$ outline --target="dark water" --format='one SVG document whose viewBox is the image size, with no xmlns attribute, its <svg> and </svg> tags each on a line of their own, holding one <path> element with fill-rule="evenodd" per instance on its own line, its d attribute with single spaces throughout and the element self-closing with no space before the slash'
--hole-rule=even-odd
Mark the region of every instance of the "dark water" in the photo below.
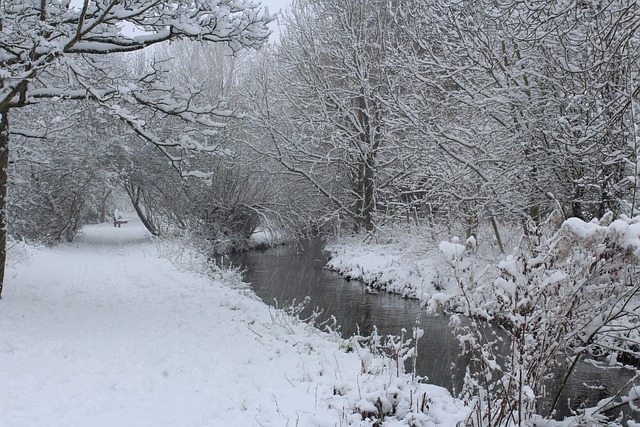
<svg viewBox="0 0 640 427">
<path fill-rule="evenodd" d="M 448 327 L 449 318 L 445 316 L 425 316 L 417 301 L 402 298 L 387 293 L 369 294 L 365 292 L 365 287 L 361 282 L 344 280 L 341 276 L 324 268 L 326 261 L 320 240 L 313 240 L 301 250 L 293 245 L 279 247 L 263 251 L 243 253 L 236 260 L 246 268 L 245 279 L 265 302 L 273 305 L 275 300 L 282 306 L 295 300 L 302 301 L 307 296 L 311 297 L 309 306 L 322 308 L 324 320 L 330 315 L 335 316 L 343 337 L 349 337 L 359 332 L 362 336 L 370 335 L 375 324 L 380 334 L 400 334 L 404 327 L 411 336 L 412 327 L 417 325 L 426 332 L 419 342 L 419 354 L 417 370 L 421 375 L 428 375 L 429 382 L 452 389 L 454 385 L 451 374 L 451 367 L 459 352 L 457 343 Z"/>
<path fill-rule="evenodd" d="M 467 361 L 460 356 L 459 345 L 449 327 L 449 317 L 444 315 L 438 316 L 427 315 L 416 300 L 411 300 L 384 293 L 374 294 L 365 293 L 365 285 L 356 281 L 347 281 L 337 274 L 325 269 L 327 259 L 322 250 L 323 242 L 318 239 L 306 243 L 303 247 L 292 245 L 279 247 L 263 251 L 248 252 L 234 257 L 234 263 L 243 265 L 246 271 L 244 276 L 259 297 L 268 304 L 282 306 L 310 297 L 310 306 L 323 310 L 322 320 L 331 315 L 335 316 L 343 337 L 348 337 L 358 333 L 365 336 L 371 333 L 375 324 L 380 334 L 400 334 L 403 327 L 410 336 L 413 327 L 417 325 L 425 332 L 418 345 L 417 374 L 428 377 L 428 382 L 445 387 L 455 395 L 462 387 L 462 378 Z M 583 362 L 577 376 L 571 379 L 562 396 L 557 416 L 561 417 L 569 414 L 569 402 L 573 408 L 583 405 L 592 406 L 616 390 L 628 380 L 630 374 L 619 369 L 601 370 Z"/>
</svg>

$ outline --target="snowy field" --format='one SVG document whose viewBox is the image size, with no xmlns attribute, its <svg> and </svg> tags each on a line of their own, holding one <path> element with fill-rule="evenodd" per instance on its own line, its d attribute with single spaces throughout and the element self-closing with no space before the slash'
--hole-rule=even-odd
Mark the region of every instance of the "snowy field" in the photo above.
<svg viewBox="0 0 640 427">
<path fill-rule="evenodd" d="M 356 345 L 353 352 L 344 352 L 348 344 L 274 311 L 258 300 L 234 272 L 212 272 L 204 274 L 206 262 L 177 243 L 153 242 L 135 220 L 119 229 L 108 224 L 87 227 L 76 243 L 47 249 L 20 245 L 12 247 L 6 286 L 0 305 L 1 342 L 0 347 L 0 426 L 24 427 L 229 426 L 303 426 L 372 425 L 380 409 L 388 414 L 384 425 L 454 426 L 469 414 L 459 401 L 452 399 L 446 390 L 412 381 L 408 375 L 390 375 L 381 361 L 372 361 L 367 351 Z"/>
</svg>

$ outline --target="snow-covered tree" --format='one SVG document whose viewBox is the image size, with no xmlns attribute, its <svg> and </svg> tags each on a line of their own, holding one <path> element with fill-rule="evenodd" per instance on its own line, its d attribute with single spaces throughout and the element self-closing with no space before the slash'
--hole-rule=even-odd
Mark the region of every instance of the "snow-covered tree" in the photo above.
<svg viewBox="0 0 640 427">
<path fill-rule="evenodd" d="M 11 110 L 47 100 L 56 102 L 66 99 L 89 99 L 102 105 L 106 114 L 122 119 L 141 137 L 156 144 L 167 152 L 173 149 L 206 149 L 210 133 L 197 128 L 216 126 L 210 117 L 215 114 L 227 115 L 225 106 L 191 102 L 196 88 L 167 87 L 159 78 L 158 69 L 133 77 L 114 66 L 107 58 L 113 54 L 137 51 L 168 40 L 193 40 L 228 43 L 233 50 L 261 45 L 267 39 L 269 16 L 257 4 L 249 0 L 196 0 L 167 2 L 159 0 L 85 0 L 80 2 L 44 0 L 4 1 L 0 6 L 0 199 L 0 283 L 3 283 L 7 230 L 6 200 Z M 176 116 L 188 123 L 179 134 L 156 135 L 145 120 L 137 115 L 140 109 L 154 110 L 157 117 Z"/>
<path fill-rule="evenodd" d="M 23 108 L 13 112 L 13 123 L 30 123 L 32 134 L 28 137 L 16 133 L 13 137 L 10 164 L 10 191 L 8 197 L 8 217 L 12 236 L 19 239 L 33 239 L 48 243 L 71 241 L 84 223 L 102 220 L 106 217 L 106 200 L 116 184 L 116 176 L 112 170 L 104 166 L 111 164 L 111 148 L 120 141 L 113 135 L 113 127 L 102 117 L 96 115 L 87 101 L 72 101 L 58 106 L 57 110 L 40 106 Z"/>
<path fill-rule="evenodd" d="M 408 61 L 410 66 L 404 69 L 415 77 L 416 97 L 403 108 L 424 135 L 433 138 L 443 155 L 466 170 L 476 184 L 467 181 L 461 189 L 455 185 L 465 180 L 456 180 L 452 186 L 461 200 L 488 201 L 483 209 L 490 214 L 497 212 L 537 219 L 560 205 L 567 216 L 602 216 L 607 210 L 622 211 L 633 190 L 628 177 L 635 175 L 637 136 L 632 100 L 637 98 L 638 54 L 638 4 L 632 1 L 612 0 L 603 3 L 576 1 L 534 5 L 524 1 L 500 3 L 482 1 L 445 3 L 434 1 L 409 2 L 394 16 L 415 44 Z M 464 188 L 482 188 L 475 196 Z"/>
<path fill-rule="evenodd" d="M 259 80 L 263 85 L 255 86 L 252 119 L 263 140 L 252 143 L 258 151 L 277 161 L 291 174 L 306 179 L 317 193 L 328 199 L 330 209 L 349 219 L 357 230 L 373 230 L 376 212 L 384 198 L 381 192 L 399 182 L 417 162 L 420 155 L 419 146 L 410 146 L 415 140 L 405 138 L 402 120 L 394 111 L 393 99 L 402 91 L 395 77 L 396 71 L 388 59 L 396 47 L 394 39 L 396 30 L 387 10 L 387 2 L 375 0 L 328 0 L 312 1 L 295 1 L 287 20 L 287 28 L 278 45 L 274 47 L 273 63 L 267 63 Z"/>
<path fill-rule="evenodd" d="M 612 0 L 605 2 L 580 2 L 570 3 L 548 18 L 540 12 L 536 13 L 537 20 L 542 21 L 548 34 L 541 49 L 547 59 L 544 68 L 546 94 L 545 112 L 551 118 L 542 130 L 554 153 L 554 176 L 566 186 L 565 204 L 571 207 L 569 214 L 580 218 L 601 217 L 608 211 L 631 214 L 637 174 L 638 114 L 633 108 L 639 96 L 638 79 L 640 72 L 640 35 L 638 31 L 640 8 L 637 2 L 625 0 Z"/>
</svg>

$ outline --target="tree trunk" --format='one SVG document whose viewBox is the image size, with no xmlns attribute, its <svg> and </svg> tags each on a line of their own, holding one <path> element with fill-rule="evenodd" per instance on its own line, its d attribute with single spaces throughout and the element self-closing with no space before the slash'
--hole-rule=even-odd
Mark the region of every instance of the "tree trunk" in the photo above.
<svg viewBox="0 0 640 427">
<path fill-rule="evenodd" d="M 497 222 L 495 216 L 496 215 L 491 214 L 490 219 L 494 234 L 500 250 L 501 254 L 504 254 L 505 252 L 504 248 L 499 231 Z"/>
<path fill-rule="evenodd" d="M 141 197 L 142 195 L 142 188 L 133 184 L 125 184 L 125 189 L 130 198 L 131 202 L 138 216 L 145 227 L 153 236 L 159 236 L 160 233 L 158 229 L 153 223 L 152 219 L 148 216 L 146 214 L 142 205 Z"/>
<path fill-rule="evenodd" d="M 584 220 L 583 208 L 582 206 L 583 194 L 583 190 L 580 184 L 575 184 L 576 188 L 575 188 L 573 200 L 571 202 L 571 216 Z"/>
<path fill-rule="evenodd" d="M 365 221 L 365 227 L 367 231 L 372 231 L 374 228 L 374 221 L 373 217 L 375 210 L 375 167 L 373 155 L 368 155 L 365 163 L 366 167 L 365 171 L 364 206 L 363 214 Z"/>
<path fill-rule="evenodd" d="M 356 205 L 356 230 L 359 231 L 363 229 L 367 231 L 374 231 L 375 196 L 375 151 L 377 148 L 377 144 L 373 135 L 371 119 L 369 115 L 370 111 L 370 107 L 367 103 L 366 95 L 363 95 L 354 100 L 358 109 L 357 119 L 361 128 L 358 137 L 357 149 L 360 164 L 358 170 L 358 175 L 356 179 L 356 187 L 358 199 Z"/>
<path fill-rule="evenodd" d="M 106 222 L 107 207 L 107 203 L 108 199 L 112 192 L 112 189 L 109 189 L 108 191 L 103 197 L 101 201 L 101 205 L 99 223 L 103 224 L 102 223 Z"/>
<path fill-rule="evenodd" d="M 0 111 L 0 298 L 2 297 L 2 293 L 4 282 L 5 270 L 7 251 L 7 235 L 8 231 L 7 224 L 7 192 L 8 178 L 9 156 L 9 125 L 8 110 Z"/>
<path fill-rule="evenodd" d="M 373 217 L 375 209 L 375 196 L 374 169 L 371 164 L 373 161 L 370 155 L 362 161 L 358 170 L 358 174 L 356 187 L 357 195 L 356 206 L 355 231 L 359 232 L 363 230 L 372 231 L 374 227 Z"/>
<path fill-rule="evenodd" d="M 138 200 L 132 204 L 138 216 L 145 227 L 153 236 L 159 236 L 159 232 L 147 215 L 145 213 L 143 209 Z"/>
</svg>

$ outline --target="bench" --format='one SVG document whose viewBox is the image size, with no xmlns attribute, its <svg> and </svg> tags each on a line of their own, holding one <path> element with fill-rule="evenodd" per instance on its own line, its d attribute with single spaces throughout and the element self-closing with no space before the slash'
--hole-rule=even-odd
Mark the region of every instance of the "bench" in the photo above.
<svg viewBox="0 0 640 427">
<path fill-rule="evenodd" d="M 114 219 L 114 227 L 116 227 L 120 228 L 122 224 L 124 224 L 128 223 L 128 219 L 124 219 L 120 218 L 121 219 Z"/>
</svg>

